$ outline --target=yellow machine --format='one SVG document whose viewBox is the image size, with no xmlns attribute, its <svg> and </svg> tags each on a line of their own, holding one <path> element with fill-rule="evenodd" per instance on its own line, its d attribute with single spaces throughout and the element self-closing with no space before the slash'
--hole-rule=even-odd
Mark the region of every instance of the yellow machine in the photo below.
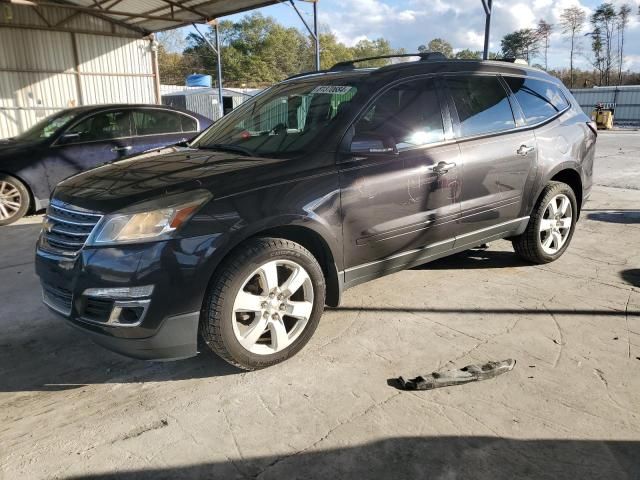
<svg viewBox="0 0 640 480">
<path fill-rule="evenodd" d="M 591 117 L 593 121 L 597 124 L 597 129 L 602 129 L 609 130 L 613 128 L 613 118 L 614 120 L 613 110 L 605 108 L 602 104 L 598 103 L 592 112 Z"/>
</svg>

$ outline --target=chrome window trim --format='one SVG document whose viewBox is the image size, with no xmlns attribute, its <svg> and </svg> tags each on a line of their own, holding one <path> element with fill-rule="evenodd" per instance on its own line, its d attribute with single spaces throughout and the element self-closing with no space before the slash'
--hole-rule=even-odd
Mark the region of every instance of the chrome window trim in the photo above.
<svg viewBox="0 0 640 480">
<path fill-rule="evenodd" d="M 82 145 L 101 142 L 119 140 L 131 139 L 147 137 L 151 136 L 196 133 L 200 133 L 200 123 L 198 119 L 190 114 L 179 111 L 166 108 L 152 106 L 146 107 L 140 107 L 130 106 L 132 107 L 110 108 L 85 115 L 66 128 L 61 132 L 59 134 L 50 146 L 53 147 L 62 147 L 70 145 Z M 115 137 L 99 140 L 93 140 L 81 142 L 65 144 L 60 144 L 59 141 L 64 134 L 80 123 L 94 115 L 111 112 L 121 110 L 128 110 L 132 111 L 141 110 L 157 110 L 175 113 L 192 118 L 196 121 L 197 130 L 184 132 L 175 132 L 156 134 L 135 135 L 120 137 Z M 135 125 L 131 124 L 132 130 L 135 130 Z"/>
</svg>

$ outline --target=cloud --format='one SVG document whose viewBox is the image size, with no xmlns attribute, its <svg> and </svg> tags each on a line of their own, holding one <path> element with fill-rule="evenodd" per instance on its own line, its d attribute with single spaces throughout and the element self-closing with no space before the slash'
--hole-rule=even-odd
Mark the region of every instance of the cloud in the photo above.
<svg viewBox="0 0 640 480">
<path fill-rule="evenodd" d="M 395 48 L 404 48 L 410 52 L 434 38 L 440 37 L 450 42 L 456 50 L 467 48 L 475 50 L 482 50 L 484 39 L 484 12 L 480 0 L 351 0 L 347 2 L 340 0 L 324 0 L 320 5 L 321 23 L 331 29 L 342 42 L 352 45 L 362 38 L 372 39 L 382 37 L 389 39 Z M 550 66 L 565 67 L 568 63 L 568 48 L 566 40 L 558 25 L 562 11 L 570 6 L 578 6 L 584 9 L 588 17 L 600 2 L 599 0 L 494 0 L 491 30 L 490 47 L 492 51 L 499 51 L 501 38 L 507 33 L 518 29 L 535 27 L 541 18 L 555 25 L 549 52 Z M 640 0 L 612 0 L 616 7 L 626 3 L 633 6 L 625 43 L 628 56 L 627 67 L 640 69 L 640 17 L 636 14 L 640 5 Z M 576 60 L 583 67 L 588 66 L 587 58 L 583 55 Z M 589 40 L 581 37 L 585 52 L 589 49 Z"/>
</svg>

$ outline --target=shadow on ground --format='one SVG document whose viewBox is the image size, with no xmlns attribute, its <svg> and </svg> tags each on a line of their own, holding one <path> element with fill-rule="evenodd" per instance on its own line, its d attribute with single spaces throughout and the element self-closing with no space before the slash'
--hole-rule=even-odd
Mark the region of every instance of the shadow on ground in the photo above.
<svg viewBox="0 0 640 480">
<path fill-rule="evenodd" d="M 494 251 L 482 249 L 469 250 L 437 260 L 414 267 L 413 270 L 448 270 L 471 269 L 487 269 L 531 266 L 532 264 L 523 260 L 513 252 L 503 251 Z"/>
<path fill-rule="evenodd" d="M 640 287 L 640 269 L 628 269 L 620 272 L 620 275 L 623 280 L 629 284 L 636 287 Z"/>
<path fill-rule="evenodd" d="M 594 213 L 588 213 L 586 217 L 590 220 L 612 223 L 625 224 L 640 224 L 640 210 L 633 210 L 629 209 L 621 210 L 615 209 L 617 210 L 587 210 Z"/>
<path fill-rule="evenodd" d="M 2 240 L 2 249 L 0 257 L 0 269 L 32 263 L 34 258 L 37 239 L 41 228 L 40 222 L 39 223 L 23 224 L 3 226 L 0 227 L 0 237 Z M 32 246 L 32 247 L 25 258 L 25 246 Z"/>
<path fill-rule="evenodd" d="M 300 453 L 282 456 L 247 458 L 217 463 L 205 463 L 172 468 L 135 470 L 70 477 L 78 479 L 184 479 L 197 478 L 220 479 L 240 478 L 281 479 L 349 478 L 356 479 L 517 479 L 640 479 L 640 442 L 624 441 L 544 440 L 517 440 L 492 437 L 398 437 L 353 447 Z"/>
<path fill-rule="evenodd" d="M 130 359 L 111 352 L 94 344 L 84 336 L 64 325 L 62 320 L 49 323 L 48 328 L 36 328 L 30 337 L 16 338 L 6 335 L 0 340 L 0 392 L 53 391 L 72 390 L 95 384 L 135 383 L 144 382 L 160 382 L 199 378 L 207 378 L 242 373 L 242 371 L 230 365 L 211 352 L 206 345 L 200 345 L 199 349 L 201 353 L 195 357 L 175 362 L 152 362 Z"/>
</svg>

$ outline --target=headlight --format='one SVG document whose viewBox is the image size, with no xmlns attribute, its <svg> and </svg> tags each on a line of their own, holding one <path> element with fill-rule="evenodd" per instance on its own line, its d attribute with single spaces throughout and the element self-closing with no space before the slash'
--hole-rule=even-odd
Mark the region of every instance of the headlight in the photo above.
<svg viewBox="0 0 640 480">
<path fill-rule="evenodd" d="M 103 217 L 88 240 L 87 245 L 98 245 L 141 242 L 151 240 L 158 240 L 170 237 L 172 233 L 187 221 L 212 195 L 208 192 L 200 190 L 187 194 L 169 196 L 142 203 L 126 209 Z"/>
</svg>

